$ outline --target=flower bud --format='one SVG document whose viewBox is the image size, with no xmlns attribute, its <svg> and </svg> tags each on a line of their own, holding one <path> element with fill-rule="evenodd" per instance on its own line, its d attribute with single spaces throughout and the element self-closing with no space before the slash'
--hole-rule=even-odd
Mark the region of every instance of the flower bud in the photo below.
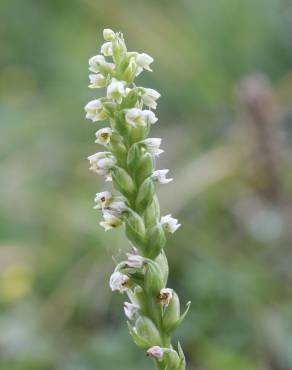
<svg viewBox="0 0 292 370">
<path fill-rule="evenodd" d="M 149 259 L 146 268 L 144 280 L 145 291 L 154 297 L 158 294 L 163 287 L 163 279 L 161 275 L 160 269 L 156 263 L 150 260 Z"/>
<path fill-rule="evenodd" d="M 132 89 L 132 90 L 127 88 L 126 91 L 126 96 L 123 101 L 121 107 L 123 109 L 128 109 L 136 105 L 136 104 L 138 100 L 138 94 L 136 90 L 137 89 Z"/>
<path fill-rule="evenodd" d="M 128 152 L 127 161 L 127 166 L 130 172 L 134 172 L 140 159 L 141 155 L 141 148 L 139 144 L 138 143 L 134 143 L 130 148 Z"/>
<path fill-rule="evenodd" d="M 146 348 L 143 346 L 146 349 L 156 344 L 161 344 L 161 338 L 158 330 L 156 326 L 153 322 L 152 320 L 145 316 L 140 316 L 137 320 L 135 324 L 135 330 L 138 336 L 143 338 L 143 340 L 147 343 Z"/>
<path fill-rule="evenodd" d="M 139 185 L 140 184 L 147 178 L 150 177 L 153 171 L 154 164 L 152 155 L 150 153 L 146 152 L 140 158 L 140 162 L 139 160 L 135 173 L 136 181 Z"/>
<path fill-rule="evenodd" d="M 132 243 L 138 247 L 143 248 L 145 240 L 145 226 L 142 218 L 135 212 L 131 210 L 130 209 L 125 219 L 126 234 L 128 238 Z"/>
<path fill-rule="evenodd" d="M 145 252 L 148 258 L 154 259 L 158 256 L 164 246 L 166 241 L 165 234 L 160 224 L 156 222 L 156 224 L 148 228 L 147 229 L 146 239 L 145 246 Z"/>
<path fill-rule="evenodd" d="M 168 262 L 164 251 L 163 248 L 160 254 L 159 254 L 155 260 L 155 261 L 159 267 L 161 274 L 164 287 L 166 284 L 168 279 L 169 269 Z"/>
<path fill-rule="evenodd" d="M 155 190 L 153 182 L 150 178 L 146 178 L 146 180 L 140 185 L 137 196 L 136 201 L 136 205 L 137 209 L 139 212 L 143 212 L 149 205 L 152 201 L 154 192 Z"/>
<path fill-rule="evenodd" d="M 154 194 L 152 202 L 146 209 L 143 216 L 145 224 L 147 227 L 152 226 L 157 223 L 157 222 L 160 217 L 160 211 L 159 202 L 157 196 Z"/>
<path fill-rule="evenodd" d="M 112 177 L 113 183 L 116 189 L 120 191 L 121 193 L 127 197 L 132 196 L 135 191 L 135 185 L 131 177 L 123 168 L 116 166 L 115 165 L 112 169 Z"/>
<path fill-rule="evenodd" d="M 121 61 L 125 56 L 127 51 L 125 43 L 121 34 L 119 34 L 112 42 L 112 44 L 113 58 L 116 64 L 119 64 Z"/>
<path fill-rule="evenodd" d="M 167 366 L 167 370 L 179 370 L 181 365 L 182 361 L 179 356 L 177 352 L 169 348 L 165 354 Z"/>
<path fill-rule="evenodd" d="M 120 135 L 119 135 L 115 132 L 112 133 L 110 140 L 110 148 L 117 160 L 117 165 L 121 167 L 126 167 L 127 155 L 127 151 L 126 147 L 121 139 Z"/>
<path fill-rule="evenodd" d="M 106 42 L 107 41 L 111 41 L 115 39 L 116 35 L 114 31 L 110 29 L 104 29 L 103 32 L 103 36 Z"/>
</svg>

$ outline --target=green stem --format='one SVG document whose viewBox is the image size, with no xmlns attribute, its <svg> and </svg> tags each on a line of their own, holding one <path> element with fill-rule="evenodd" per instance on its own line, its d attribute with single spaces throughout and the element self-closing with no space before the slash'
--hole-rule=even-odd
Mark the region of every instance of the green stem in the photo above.
<svg viewBox="0 0 292 370">
<path fill-rule="evenodd" d="M 157 370 L 164 370 L 165 369 L 164 364 L 165 363 L 156 361 L 156 366 Z"/>
</svg>

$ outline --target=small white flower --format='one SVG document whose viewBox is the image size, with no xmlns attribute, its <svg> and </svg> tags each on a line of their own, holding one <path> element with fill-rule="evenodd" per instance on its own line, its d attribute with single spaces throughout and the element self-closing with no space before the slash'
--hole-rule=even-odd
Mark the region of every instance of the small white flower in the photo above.
<svg viewBox="0 0 292 370">
<path fill-rule="evenodd" d="M 152 111 L 148 110 L 143 110 L 143 115 L 146 122 L 151 124 L 155 124 L 158 120 L 154 113 Z"/>
<path fill-rule="evenodd" d="M 170 178 L 166 178 L 166 176 L 169 171 L 168 169 L 164 169 L 162 170 L 158 170 L 154 171 L 151 177 L 154 181 L 156 181 L 161 184 L 166 184 L 172 181 L 174 179 Z"/>
<path fill-rule="evenodd" d="M 161 224 L 165 231 L 172 233 L 173 233 L 182 225 L 180 224 L 179 224 L 177 219 L 173 218 L 169 213 L 169 215 L 163 216 L 161 219 Z"/>
<path fill-rule="evenodd" d="M 139 269 L 143 267 L 144 263 L 144 258 L 141 256 L 137 254 L 129 253 L 127 253 L 127 266 L 131 268 Z"/>
<path fill-rule="evenodd" d="M 125 88 L 126 82 L 124 81 L 119 81 L 113 78 L 110 84 L 107 89 L 107 97 L 110 99 L 116 100 L 119 104 L 122 102 L 122 99 L 125 95 L 126 97 L 126 92 Z"/>
<path fill-rule="evenodd" d="M 138 108 L 134 108 L 130 109 L 127 109 L 126 112 L 125 118 L 127 123 L 132 126 L 136 128 L 142 126 L 146 126 L 145 118 L 142 110 Z"/>
<path fill-rule="evenodd" d="M 115 159 L 110 152 L 98 152 L 88 157 L 88 159 L 90 163 L 90 167 L 89 169 L 96 173 L 100 175 L 104 175 L 106 177 L 106 181 L 111 181 L 111 169 L 115 164 L 116 160 Z"/>
<path fill-rule="evenodd" d="M 141 96 L 143 103 L 147 106 L 153 109 L 156 109 L 157 105 L 156 101 L 161 95 L 156 90 L 149 88 L 145 88 L 142 93 Z"/>
<path fill-rule="evenodd" d="M 86 116 L 86 118 L 91 120 L 94 122 L 95 122 L 107 119 L 108 117 L 107 113 L 104 110 L 102 102 L 101 103 L 100 99 L 96 99 L 91 101 L 85 106 Z"/>
<path fill-rule="evenodd" d="M 111 128 L 107 127 L 105 128 L 103 128 L 97 131 L 96 134 L 95 133 L 97 140 L 96 138 L 95 143 L 97 143 L 104 146 L 109 144 L 113 131 Z"/>
<path fill-rule="evenodd" d="M 97 193 L 96 192 L 96 196 L 94 200 L 96 204 L 95 209 L 101 209 L 105 207 L 111 200 L 113 196 L 112 195 L 109 191 L 105 191 Z"/>
<path fill-rule="evenodd" d="M 106 212 L 103 212 L 104 221 L 102 221 L 99 223 L 105 230 L 106 231 L 116 228 L 122 224 L 122 222 L 121 218 L 115 216 L 110 213 Z"/>
<path fill-rule="evenodd" d="M 136 316 L 140 309 L 140 307 L 138 305 L 127 302 L 125 302 L 124 305 L 124 310 L 126 317 L 130 320 L 134 320 Z"/>
<path fill-rule="evenodd" d="M 91 57 L 89 60 L 89 70 L 95 73 L 102 72 L 102 73 L 111 74 L 115 67 L 115 65 L 114 63 L 110 63 L 106 61 L 103 55 L 98 55 Z"/>
<path fill-rule="evenodd" d="M 111 202 L 110 202 L 104 207 L 103 212 L 104 217 L 106 217 L 108 215 L 113 216 L 117 218 L 120 218 L 122 214 L 126 209 L 127 207 L 124 201 L 119 199 L 120 198 L 115 199 L 113 198 Z"/>
<path fill-rule="evenodd" d="M 112 56 L 113 53 L 112 42 L 108 42 L 104 43 L 101 47 L 101 53 L 106 56 Z"/>
<path fill-rule="evenodd" d="M 136 56 L 136 62 L 139 67 L 145 69 L 149 71 L 152 71 L 151 67 L 150 69 L 150 64 L 155 60 L 152 57 L 145 53 L 141 53 Z"/>
<path fill-rule="evenodd" d="M 130 279 L 125 275 L 119 272 L 115 272 L 111 275 L 109 284 L 112 291 L 118 291 L 123 292 L 132 286 Z"/>
<path fill-rule="evenodd" d="M 91 74 L 89 75 L 90 83 L 89 87 L 92 88 L 101 88 L 106 86 L 106 78 L 101 74 Z"/>
<path fill-rule="evenodd" d="M 159 360 L 161 360 L 163 358 L 164 352 L 162 348 L 158 346 L 154 346 L 149 349 L 148 348 L 147 355 Z"/>
<path fill-rule="evenodd" d="M 103 36 L 106 41 L 111 41 L 115 39 L 116 35 L 114 31 L 110 29 L 104 29 L 103 32 Z"/>
<path fill-rule="evenodd" d="M 160 149 L 161 142 L 161 138 L 148 138 L 141 142 L 146 146 L 146 147 L 149 152 L 155 157 L 158 157 L 162 152 L 163 154 L 164 150 Z"/>
<path fill-rule="evenodd" d="M 105 59 L 103 55 L 98 55 L 91 57 L 89 60 L 89 70 L 95 73 L 99 72 L 99 67 L 102 63 L 106 63 Z"/>
<path fill-rule="evenodd" d="M 173 297 L 173 290 L 169 288 L 163 288 L 162 290 L 161 288 L 159 295 L 157 299 L 157 302 L 162 305 L 167 307 L 172 299 Z"/>
</svg>

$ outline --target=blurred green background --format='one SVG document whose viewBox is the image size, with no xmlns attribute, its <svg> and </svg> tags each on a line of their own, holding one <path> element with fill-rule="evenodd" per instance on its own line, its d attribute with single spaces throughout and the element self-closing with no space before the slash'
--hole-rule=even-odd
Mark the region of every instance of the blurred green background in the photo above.
<svg viewBox="0 0 292 370">
<path fill-rule="evenodd" d="M 98 225 L 99 215 L 93 208 L 94 195 L 105 188 L 103 181 L 89 172 L 86 157 L 95 152 L 94 135 L 97 125 L 85 120 L 83 106 L 95 96 L 88 88 L 88 58 L 98 53 L 104 26 L 123 32 L 130 50 L 148 53 L 154 57 L 153 73 L 145 73 L 138 79 L 141 85 L 157 89 L 162 94 L 157 111 L 160 121 L 153 129 L 153 136 L 163 137 L 163 147 L 166 152 L 159 160 L 158 168 L 170 168 L 174 183 L 159 189 L 163 212 L 178 217 L 183 226 L 168 242 L 167 249 L 171 270 L 170 285 L 180 292 L 182 302 L 192 301 L 191 311 L 174 338 L 180 338 L 187 355 L 189 370 L 292 370 L 292 266 L 291 167 L 292 113 L 290 105 L 292 93 L 292 5 L 290 0 L 143 0 L 1 0 L 0 5 L 0 126 L 0 370 L 118 370 L 151 369 L 152 365 L 141 350 L 137 349 L 128 335 L 122 309 L 123 296 L 109 292 L 108 281 L 114 265 L 112 258 L 121 259 L 129 246 L 121 230 L 105 234 Z M 249 77 L 255 73 L 263 73 L 272 86 L 262 77 Z"/>
</svg>

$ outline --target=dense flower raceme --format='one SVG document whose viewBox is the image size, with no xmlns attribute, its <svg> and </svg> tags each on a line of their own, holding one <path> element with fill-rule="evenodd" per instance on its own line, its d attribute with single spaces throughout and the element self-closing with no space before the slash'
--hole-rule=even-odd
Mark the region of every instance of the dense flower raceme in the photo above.
<svg viewBox="0 0 292 370">
<path fill-rule="evenodd" d="M 129 330 L 136 344 L 144 349 L 147 355 L 154 359 L 159 369 L 185 370 L 185 358 L 179 343 L 176 351 L 171 344 L 170 333 L 183 321 L 190 304 L 181 315 L 179 298 L 173 289 L 166 287 L 168 276 L 168 264 L 163 248 L 166 241 L 166 235 L 175 232 L 181 225 L 170 214 L 161 217 L 159 203 L 155 193 L 155 184 L 166 184 L 173 180 L 167 177 L 169 169 L 155 169 L 155 159 L 164 151 L 160 148 L 162 139 L 148 137 L 151 127 L 158 120 L 155 111 L 160 94 L 154 89 L 135 86 L 134 79 L 144 70 L 151 71 L 152 57 L 145 53 L 128 52 L 122 35 L 106 28 L 103 33 L 105 42 L 100 49 L 100 54 L 89 58 L 89 87 L 93 89 L 105 88 L 103 97 L 94 99 L 85 106 L 86 118 L 93 122 L 108 121 L 109 125 L 102 126 L 99 122 L 95 142 L 104 149 L 89 156 L 90 170 L 105 177 L 105 181 L 112 181 L 116 194 L 109 191 L 103 191 L 96 194 L 94 208 L 101 212 L 103 219 L 99 224 L 107 231 L 124 224 L 126 234 L 133 247 L 131 253 L 127 253 L 127 259 L 118 263 L 110 279 L 110 289 L 127 294 L 129 302 L 124 302 L 124 313 L 128 320 Z"/>
</svg>

